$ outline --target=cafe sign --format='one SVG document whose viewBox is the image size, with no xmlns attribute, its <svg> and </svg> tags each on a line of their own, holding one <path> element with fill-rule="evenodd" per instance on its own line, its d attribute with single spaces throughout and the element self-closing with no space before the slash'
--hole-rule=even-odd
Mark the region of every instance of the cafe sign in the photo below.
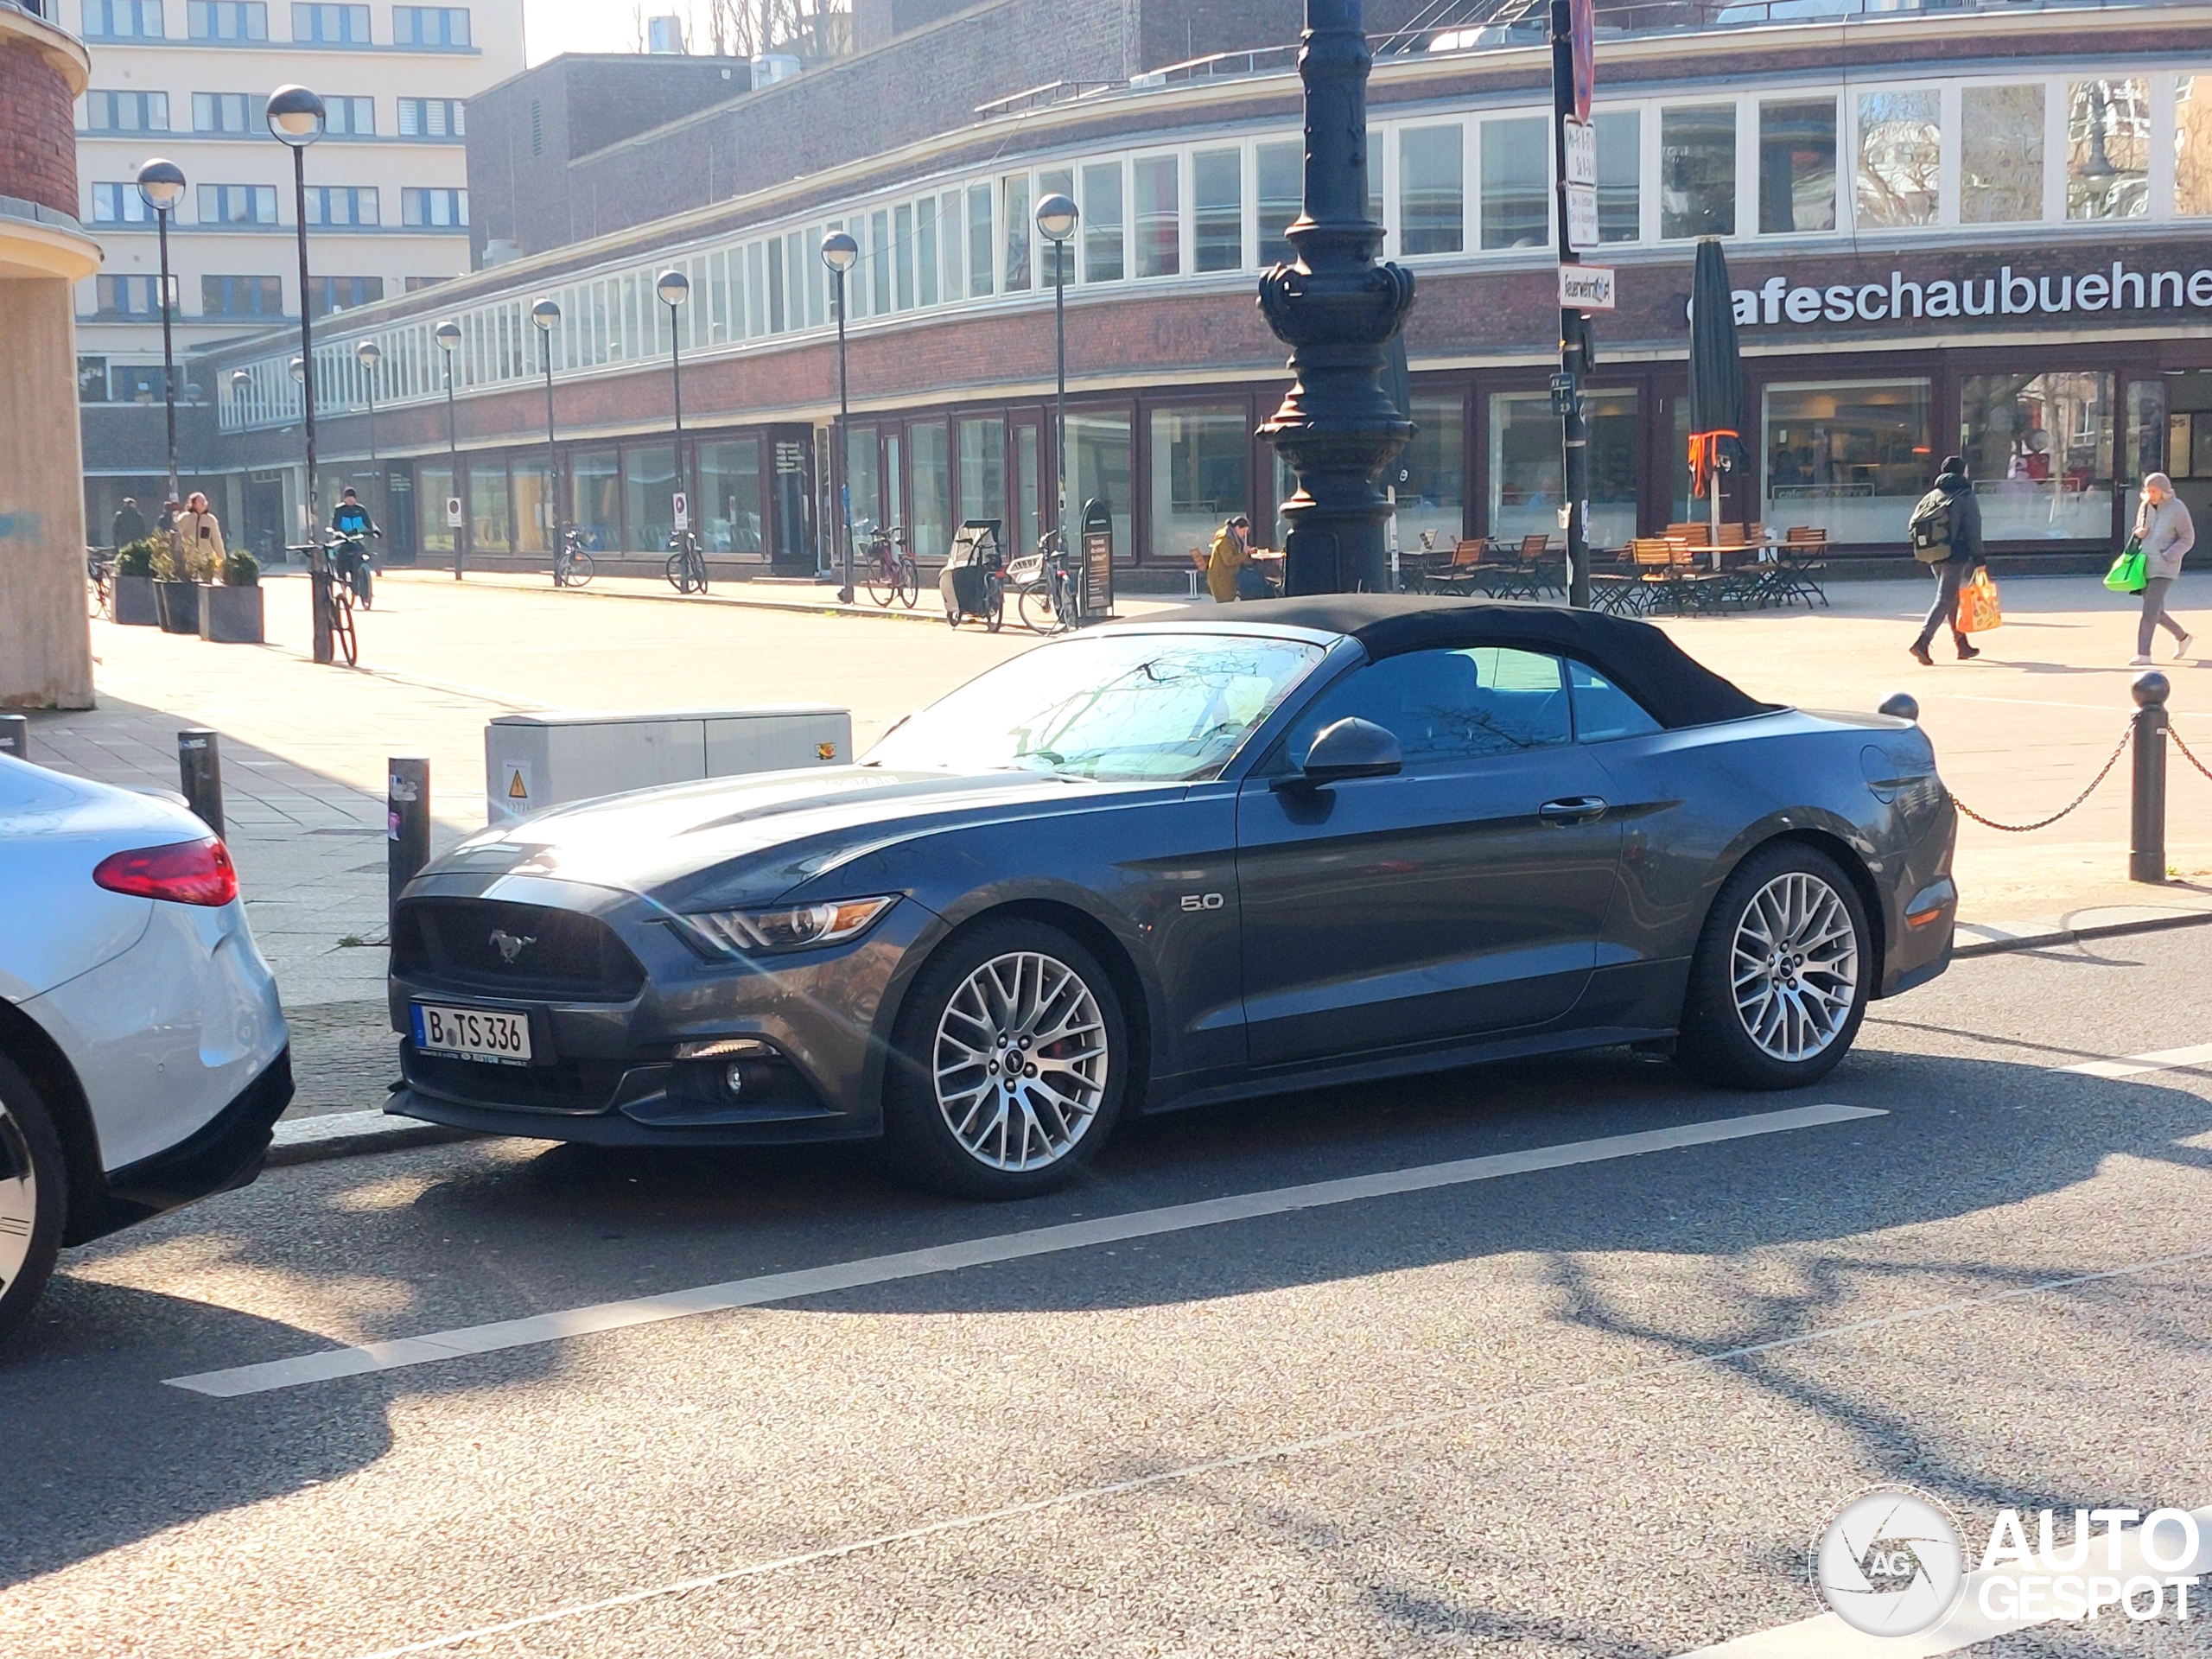
<svg viewBox="0 0 2212 1659">
<path fill-rule="evenodd" d="M 2116 260 L 2109 269 L 2069 274 L 2023 273 L 2006 264 L 1993 276 L 1916 282 L 1893 270 L 1885 282 L 1808 285 L 1777 275 L 1756 287 L 1732 290 L 1736 323 L 1742 328 L 1861 322 L 2212 309 L 2212 270 L 2139 270 Z"/>
</svg>

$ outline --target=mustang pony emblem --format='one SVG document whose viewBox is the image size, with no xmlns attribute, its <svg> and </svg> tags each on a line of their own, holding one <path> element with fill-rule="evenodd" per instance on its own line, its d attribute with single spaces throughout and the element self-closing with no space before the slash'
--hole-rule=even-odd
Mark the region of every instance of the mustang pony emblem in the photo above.
<svg viewBox="0 0 2212 1659">
<path fill-rule="evenodd" d="M 503 963 L 509 965 L 515 963 L 524 949 L 537 943 L 535 936 L 518 937 L 501 930 L 494 930 L 487 941 L 498 950 Z"/>
</svg>

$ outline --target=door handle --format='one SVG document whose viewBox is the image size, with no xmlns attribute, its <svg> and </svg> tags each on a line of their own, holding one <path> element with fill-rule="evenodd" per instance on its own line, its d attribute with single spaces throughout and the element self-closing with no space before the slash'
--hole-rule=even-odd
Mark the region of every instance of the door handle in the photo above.
<svg viewBox="0 0 2212 1659">
<path fill-rule="evenodd" d="M 1545 803 L 1538 810 L 1538 816 L 1546 824 L 1566 826 L 1596 821 L 1608 810 L 1608 803 L 1601 798 L 1586 796 L 1558 799 Z"/>
</svg>

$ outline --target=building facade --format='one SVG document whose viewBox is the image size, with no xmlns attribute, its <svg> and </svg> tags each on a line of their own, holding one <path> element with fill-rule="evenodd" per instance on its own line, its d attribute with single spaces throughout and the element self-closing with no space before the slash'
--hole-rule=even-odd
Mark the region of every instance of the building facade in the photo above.
<svg viewBox="0 0 2212 1659">
<path fill-rule="evenodd" d="M 92 79 L 76 103 L 79 217 L 106 249 L 105 267 L 78 287 L 79 382 L 93 522 L 102 524 L 124 493 L 158 502 L 165 487 L 160 277 L 156 219 L 134 187 L 138 166 L 157 155 L 181 166 L 188 186 L 169 227 L 172 322 L 179 355 L 297 319 L 302 303 L 295 240 L 296 210 L 289 153 L 269 134 L 263 106 L 275 87 L 296 81 L 319 92 L 328 111 L 324 135 L 307 153 L 307 218 L 317 250 L 306 303 L 316 316 L 333 315 L 453 279 L 470 269 L 466 107 L 468 98 L 523 68 L 522 0 L 468 0 L 456 4 L 294 3 L 289 0 L 46 0 L 91 50 Z M 206 379 L 181 373 L 184 453 L 205 457 L 212 400 Z"/>
<path fill-rule="evenodd" d="M 1268 534 L 1291 484 L 1255 430 L 1286 390 L 1283 356 L 1252 302 L 1300 202 L 1301 105 L 1292 47 L 1170 68 L 972 120 L 925 139 L 386 303 L 353 321 L 386 349 L 376 393 L 391 499 L 416 503 L 407 544 L 425 558 L 452 556 L 445 499 L 466 502 L 461 537 L 474 560 L 543 558 L 550 522 L 575 523 L 599 550 L 658 556 L 679 483 L 670 430 L 670 353 L 681 350 L 688 439 L 682 480 L 711 558 L 728 572 L 810 569 L 834 551 L 835 289 L 816 252 L 829 229 L 851 232 L 863 251 L 847 283 L 853 417 L 842 461 L 855 518 L 905 525 L 925 559 L 942 555 L 961 520 L 997 518 L 1025 545 L 1054 518 L 1052 254 L 1032 224 L 1041 195 L 1068 192 L 1084 212 L 1067 264 L 1071 495 L 1106 505 L 1123 567 L 1176 588 L 1215 523 L 1242 509 Z M 1600 320 L 1592 405 L 1592 539 L 1612 546 L 1687 517 L 1687 302 L 1695 238 L 1720 236 L 1731 261 L 1745 356 L 1747 467 L 1730 480 L 1728 517 L 1826 529 L 1840 558 L 1898 558 L 1909 510 L 1946 452 L 1969 456 L 1999 556 L 2057 566 L 2107 553 L 2148 469 L 2171 471 L 2194 507 L 2212 502 L 2212 6 L 2040 7 L 1991 3 L 1769 22 L 1602 8 L 1596 112 L 1602 261 L 1618 270 L 1619 309 Z M 1560 438 L 1545 387 L 1556 358 L 1548 48 L 1449 32 L 1391 44 L 1370 83 L 1370 209 L 1420 286 L 1408 331 L 1416 435 L 1398 495 L 1400 542 L 1557 531 Z M 234 472 L 296 470 L 297 395 L 276 340 L 218 352 L 219 464 Z M 335 344 L 321 364 L 322 452 L 334 478 L 366 454 L 360 372 Z M 461 324 L 450 467 L 444 360 L 431 332 L 448 316 Z M 692 297 L 672 314 L 654 296 L 658 270 L 684 269 Z M 526 315 L 545 296 L 560 321 L 542 339 Z M 548 443 L 543 353 L 550 351 L 555 435 Z"/>
</svg>

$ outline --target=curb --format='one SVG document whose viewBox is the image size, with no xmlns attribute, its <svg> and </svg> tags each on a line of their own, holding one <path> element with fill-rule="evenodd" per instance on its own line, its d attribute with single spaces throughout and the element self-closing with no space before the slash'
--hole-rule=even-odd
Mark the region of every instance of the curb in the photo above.
<svg viewBox="0 0 2212 1659">
<path fill-rule="evenodd" d="M 2212 912 L 2187 913 L 2073 928 L 2061 928 L 2033 933 L 2005 934 L 1999 938 L 1954 944 L 1953 959 L 1966 959 L 2029 950 L 2109 938 L 2158 932 L 2212 924 Z"/>
</svg>

